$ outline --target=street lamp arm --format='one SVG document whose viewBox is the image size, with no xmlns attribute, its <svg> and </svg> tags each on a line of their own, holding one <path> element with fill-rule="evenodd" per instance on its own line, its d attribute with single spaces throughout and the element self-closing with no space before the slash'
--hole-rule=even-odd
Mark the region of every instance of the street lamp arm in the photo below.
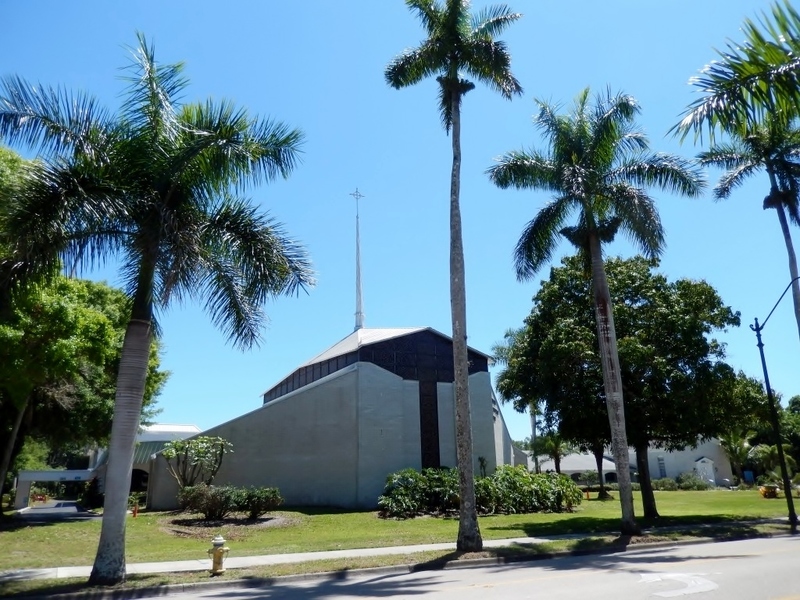
<svg viewBox="0 0 800 600">
<path fill-rule="evenodd" d="M 767 322 L 790 288 L 794 282 L 800 280 L 800 276 L 799 276 L 792 279 L 789 283 L 772 309 L 764 321 L 759 328 L 757 318 L 756 320 L 756 329 L 752 325 L 750 326 L 755 332 L 757 327 L 759 330 L 764 328 Z"/>
</svg>

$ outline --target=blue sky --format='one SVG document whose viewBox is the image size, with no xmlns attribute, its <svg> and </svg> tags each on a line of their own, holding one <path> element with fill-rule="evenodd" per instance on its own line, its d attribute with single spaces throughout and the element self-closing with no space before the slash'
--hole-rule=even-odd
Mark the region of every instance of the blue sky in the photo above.
<svg viewBox="0 0 800 600">
<path fill-rule="evenodd" d="M 203 429 L 260 407 L 260 394 L 304 362 L 352 332 L 354 321 L 354 189 L 365 195 L 360 204 L 365 325 L 369 327 L 430 326 L 449 335 L 448 230 L 450 143 L 440 124 L 435 80 L 399 92 L 384 84 L 383 69 L 395 55 L 421 41 L 424 32 L 401 0 L 170 2 L 130 0 L 118 3 L 85 0 L 69 3 L 11 0 L 3 4 L 3 34 L 0 38 L 0 75 L 18 74 L 30 80 L 90 91 L 111 108 L 118 108 L 124 84 L 118 79 L 138 30 L 154 42 L 160 62 L 184 61 L 190 82 L 185 101 L 228 98 L 256 113 L 303 129 L 307 137 L 302 163 L 290 178 L 251 191 L 249 195 L 309 249 L 319 284 L 300 297 L 275 299 L 267 308 L 271 320 L 260 348 L 244 353 L 229 347 L 197 304 L 175 305 L 162 316 L 164 367 L 173 373 L 159 401 L 162 423 L 194 423 Z M 510 5 L 525 15 L 504 34 L 524 95 L 509 102 L 480 85 L 464 99 L 462 197 L 470 345 L 487 353 L 507 328 L 521 325 L 546 269 L 531 282 L 517 283 L 512 267 L 512 249 L 524 226 L 548 198 L 546 194 L 494 189 L 483 173 L 495 157 L 509 150 L 542 146 L 531 123 L 534 97 L 568 105 L 583 87 L 630 92 L 643 106 L 639 122 L 649 135 L 653 149 L 693 156 L 701 147 L 665 135 L 696 94 L 688 82 L 729 39 L 741 40 L 740 23 L 770 7 L 763 0 L 557 1 L 518 0 Z M 791 278 L 776 215 L 760 208 L 769 185 L 759 177 L 722 203 L 710 197 L 691 200 L 654 192 L 668 236 L 661 269 L 669 276 L 708 280 L 735 310 L 741 311 L 743 326 L 720 337 L 728 344 L 728 362 L 752 376 L 763 377 L 754 335 L 748 326 L 757 316 L 762 322 Z M 763 332 L 772 386 L 788 397 L 800 393 L 799 344 L 789 298 L 785 298 Z M 529 436 L 529 419 L 503 408 L 513 438 Z M 629 256 L 634 252 L 624 239 L 607 247 L 607 254 Z M 114 269 L 85 274 L 115 283 Z"/>
</svg>

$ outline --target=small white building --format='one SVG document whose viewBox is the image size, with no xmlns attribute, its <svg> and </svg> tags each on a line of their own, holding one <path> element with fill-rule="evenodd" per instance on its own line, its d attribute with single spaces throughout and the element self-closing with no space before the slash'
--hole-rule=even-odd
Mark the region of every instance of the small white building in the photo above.
<svg viewBox="0 0 800 600">
<path fill-rule="evenodd" d="M 684 473 L 695 473 L 702 479 L 713 485 L 722 486 L 730 485 L 733 480 L 733 474 L 730 462 L 722 447 L 716 438 L 712 438 L 704 442 L 700 442 L 695 448 L 686 448 L 682 450 L 670 452 L 663 449 L 651 448 L 648 452 L 648 461 L 651 479 L 675 478 Z M 630 456 L 631 465 L 635 470 L 636 460 L 635 452 L 631 451 Z"/>
</svg>

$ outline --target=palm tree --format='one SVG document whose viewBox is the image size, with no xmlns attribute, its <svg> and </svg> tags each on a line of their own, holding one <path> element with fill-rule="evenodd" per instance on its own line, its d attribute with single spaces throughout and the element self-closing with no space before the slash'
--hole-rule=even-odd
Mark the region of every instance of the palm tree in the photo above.
<svg viewBox="0 0 800 600">
<path fill-rule="evenodd" d="M 469 0 L 406 0 L 406 4 L 419 18 L 428 36 L 418 48 L 406 51 L 391 61 L 385 72 L 386 83 L 397 89 L 414 85 L 430 75 L 436 75 L 439 86 L 439 105 L 446 133 L 452 131 L 452 160 L 450 199 L 450 287 L 454 365 L 457 459 L 459 468 L 461 501 L 457 549 L 464 551 L 478 551 L 482 549 L 482 540 L 478 526 L 474 492 L 471 419 L 469 402 L 465 280 L 460 203 L 461 123 L 460 111 L 462 98 L 475 84 L 462 77 L 462 72 L 492 87 L 508 99 L 523 91 L 510 69 L 510 56 L 504 43 L 493 38 L 521 16 L 502 5 L 489 7 L 471 16 Z"/>
<path fill-rule="evenodd" d="M 663 248 L 664 234 L 653 199 L 646 193 L 645 187 L 653 186 L 691 196 L 698 195 L 704 186 L 700 176 L 686 161 L 671 155 L 648 153 L 648 141 L 633 122 L 640 109 L 633 97 L 623 94 L 598 96 L 593 106 L 589 105 L 589 90 L 585 89 L 577 98 L 572 114 L 558 115 L 556 107 L 538 100 L 539 112 L 534 121 L 549 142 L 549 153 L 518 151 L 505 154 L 488 171 L 490 179 L 501 188 L 515 187 L 546 190 L 556 195 L 525 228 L 515 250 L 516 275 L 521 280 L 529 279 L 551 259 L 559 243 L 559 232 L 580 248 L 591 271 L 594 304 L 607 408 L 611 430 L 612 446 L 620 492 L 623 535 L 638 532 L 634 514 L 622 389 L 613 312 L 603 260 L 602 244 L 612 241 L 620 229 L 649 256 L 657 256 Z M 566 219 L 577 210 L 577 226 L 565 227 Z"/>
<path fill-rule="evenodd" d="M 748 432 L 739 429 L 735 429 L 719 437 L 720 445 L 725 453 L 731 464 L 734 473 L 740 482 L 744 482 L 744 466 L 750 457 L 751 448 L 748 439 Z"/>
<path fill-rule="evenodd" d="M 728 198 L 733 190 L 763 168 L 769 177 L 770 191 L 763 204 L 764 209 L 772 208 L 776 210 L 788 256 L 795 316 L 800 337 L 800 276 L 795 252 L 789 227 L 789 219 L 800 226 L 800 203 L 798 199 L 798 178 L 800 174 L 800 130 L 795 123 L 789 122 L 779 113 L 765 116 L 764 122 L 747 130 L 744 125 L 731 127 L 728 131 L 731 141 L 714 145 L 707 151 L 699 153 L 698 158 L 701 164 L 719 167 L 727 170 L 714 189 L 714 198 L 719 199 Z"/>
<path fill-rule="evenodd" d="M 568 442 L 555 430 L 550 430 L 536 439 L 536 441 L 531 443 L 531 450 L 536 456 L 545 455 L 553 460 L 555 472 L 561 475 L 561 460 L 566 456 L 575 452 L 576 448 Z"/>
<path fill-rule="evenodd" d="M 748 128 L 771 114 L 784 113 L 800 114 L 800 87 L 797 82 L 800 75 L 800 15 L 787 0 L 773 4 L 770 15 L 763 13 L 757 22 L 747 18 L 742 27 L 745 37 L 745 42 L 727 41 L 725 50 L 717 52 L 718 58 L 690 80 L 703 94 L 686 109 L 683 119 L 672 129 L 683 139 L 691 130 L 699 137 L 705 128 L 712 140 L 718 127 L 729 131 L 732 124 L 748 124 Z"/>
<path fill-rule="evenodd" d="M 42 155 L 6 224 L 16 256 L 47 265 L 83 265 L 114 258 L 118 261 L 132 305 L 120 361 L 105 487 L 105 503 L 100 539 L 90 582 L 109 585 L 125 580 L 125 519 L 135 438 L 139 423 L 151 337 L 158 331 L 154 313 L 165 308 L 172 299 L 201 298 L 211 318 L 239 346 L 246 349 L 259 341 L 265 300 L 276 295 L 289 294 L 314 283 L 305 251 L 285 236 L 281 227 L 238 195 L 246 186 L 290 174 L 296 163 L 303 133 L 273 121 L 256 119 L 227 101 L 179 105 L 178 100 L 188 83 L 182 76 L 182 64 L 164 65 L 156 62 L 153 48 L 140 33 L 129 70 L 127 94 L 118 116 L 103 111 L 92 98 L 58 89 L 40 88 L 17 77 L 5 78 L 0 86 L 0 138 L 36 148 Z"/>
</svg>

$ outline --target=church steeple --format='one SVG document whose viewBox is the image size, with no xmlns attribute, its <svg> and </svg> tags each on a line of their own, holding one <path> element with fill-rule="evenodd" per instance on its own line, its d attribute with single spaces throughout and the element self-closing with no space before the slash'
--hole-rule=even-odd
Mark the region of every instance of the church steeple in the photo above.
<svg viewBox="0 0 800 600">
<path fill-rule="evenodd" d="M 359 192 L 357 187 L 354 193 L 349 194 L 354 197 L 356 201 L 356 296 L 355 331 L 364 327 L 364 316 L 362 302 L 361 267 L 360 260 L 360 242 L 359 219 L 359 212 L 358 208 L 359 200 L 365 196 Z"/>
</svg>

